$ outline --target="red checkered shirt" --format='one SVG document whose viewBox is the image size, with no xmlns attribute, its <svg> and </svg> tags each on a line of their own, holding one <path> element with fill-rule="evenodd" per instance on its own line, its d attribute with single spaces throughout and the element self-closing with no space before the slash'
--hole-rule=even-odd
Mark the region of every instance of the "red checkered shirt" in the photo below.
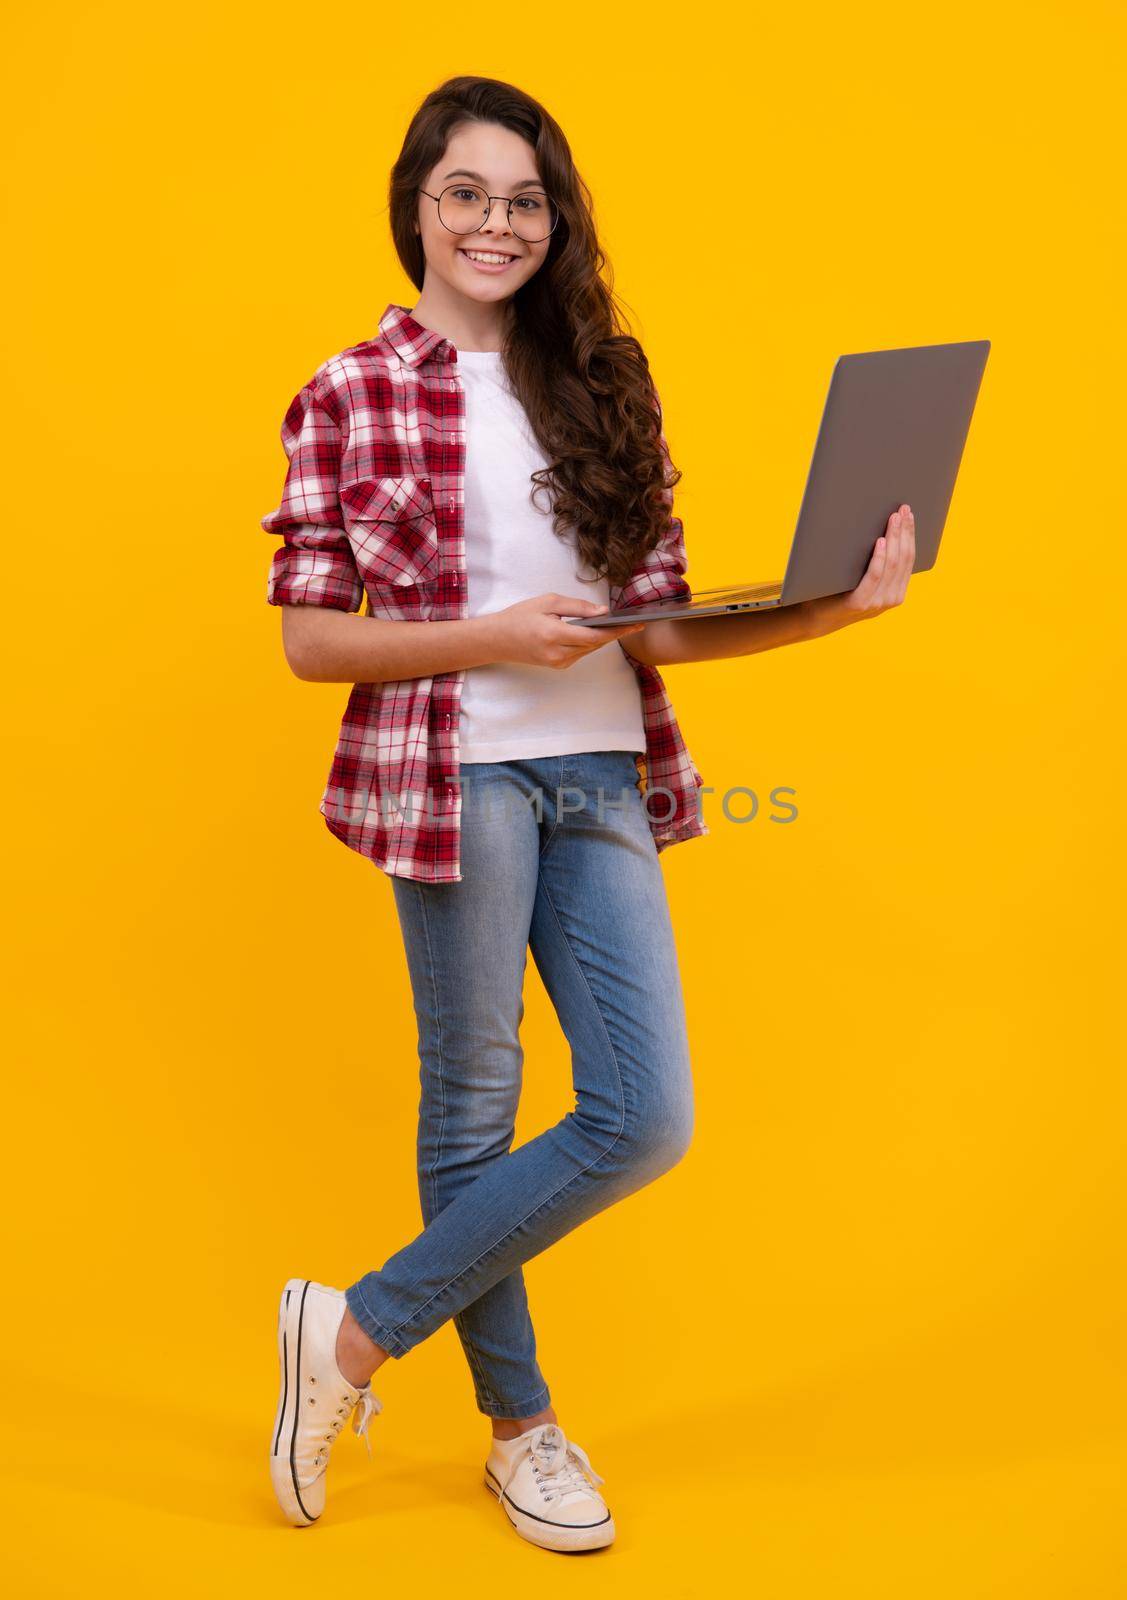
<svg viewBox="0 0 1127 1600">
<path fill-rule="evenodd" d="M 407 308 L 391 303 L 380 320 L 378 335 L 325 361 L 294 397 L 282 423 L 281 439 L 289 463 L 280 506 L 261 520 L 264 530 L 284 537 L 270 568 L 267 599 L 273 605 L 312 604 L 356 613 L 366 601 L 368 615 L 391 620 L 455 620 L 468 618 L 464 534 L 465 402 L 453 343 L 414 320 Z M 332 833 L 390 874 L 426 882 L 461 881 L 458 726 L 463 670 L 394 681 L 353 685 L 320 808 Z M 649 825 L 659 851 L 676 841 L 709 833 L 700 815 L 701 777 L 684 743 L 659 670 L 626 654 L 639 682 L 646 743 L 642 774 Z M 672 490 L 666 491 L 671 517 L 663 541 L 641 561 L 625 585 L 609 587 L 611 610 L 690 595 L 681 521 L 672 515 Z"/>
</svg>

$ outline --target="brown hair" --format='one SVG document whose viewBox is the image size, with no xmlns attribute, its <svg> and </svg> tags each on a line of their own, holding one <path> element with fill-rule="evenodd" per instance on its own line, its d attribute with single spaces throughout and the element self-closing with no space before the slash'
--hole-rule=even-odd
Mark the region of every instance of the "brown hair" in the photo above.
<svg viewBox="0 0 1127 1600">
<path fill-rule="evenodd" d="M 558 124 L 536 100 L 509 83 L 476 75 L 451 77 L 427 95 L 412 118 L 390 178 L 389 205 L 392 235 L 402 265 L 416 288 L 423 288 L 426 255 L 416 229 L 418 193 L 458 126 L 470 121 L 499 124 L 521 135 L 534 150 L 543 184 L 560 211 L 541 269 L 515 292 L 502 354 L 506 373 L 550 466 L 533 474 L 530 481 L 550 493 L 556 532 L 573 527 L 580 557 L 613 584 L 625 584 L 639 561 L 669 530 L 673 487 L 682 474 L 670 464 L 661 432 L 660 405 L 641 343 L 630 334 L 612 287 L 600 274 L 609 264 L 597 238 L 591 195 L 574 164 L 568 143 Z"/>
</svg>

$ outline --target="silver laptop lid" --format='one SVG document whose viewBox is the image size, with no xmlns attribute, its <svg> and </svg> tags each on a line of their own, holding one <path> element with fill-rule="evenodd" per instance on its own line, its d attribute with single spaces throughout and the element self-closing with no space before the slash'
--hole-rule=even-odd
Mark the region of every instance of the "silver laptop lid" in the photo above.
<svg viewBox="0 0 1127 1600">
<path fill-rule="evenodd" d="M 842 355 L 835 362 L 782 588 L 782 605 L 854 589 L 864 575 L 876 540 L 901 502 L 911 504 L 915 521 L 915 573 L 929 569 L 935 562 L 989 350 L 989 339 Z"/>
</svg>

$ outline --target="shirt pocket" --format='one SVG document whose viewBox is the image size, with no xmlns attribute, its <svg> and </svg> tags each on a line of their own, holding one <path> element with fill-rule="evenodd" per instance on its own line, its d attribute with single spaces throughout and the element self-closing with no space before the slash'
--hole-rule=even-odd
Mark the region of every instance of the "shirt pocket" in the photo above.
<svg viewBox="0 0 1127 1600">
<path fill-rule="evenodd" d="M 366 584 L 418 585 L 439 575 L 439 538 L 430 478 L 412 476 L 380 477 L 370 476 L 339 484 L 339 494 L 359 570 Z"/>
</svg>

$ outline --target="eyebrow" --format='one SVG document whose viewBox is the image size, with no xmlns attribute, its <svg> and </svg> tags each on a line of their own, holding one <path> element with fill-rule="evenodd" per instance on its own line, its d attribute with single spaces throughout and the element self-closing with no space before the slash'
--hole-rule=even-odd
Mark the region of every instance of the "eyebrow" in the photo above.
<svg viewBox="0 0 1127 1600">
<path fill-rule="evenodd" d="M 466 176 L 486 186 L 486 181 L 479 173 L 466 169 L 455 169 L 444 175 L 444 181 L 455 176 Z M 544 188 L 540 180 L 527 179 L 517 183 L 514 187 L 514 192 L 529 187 Z"/>
</svg>

